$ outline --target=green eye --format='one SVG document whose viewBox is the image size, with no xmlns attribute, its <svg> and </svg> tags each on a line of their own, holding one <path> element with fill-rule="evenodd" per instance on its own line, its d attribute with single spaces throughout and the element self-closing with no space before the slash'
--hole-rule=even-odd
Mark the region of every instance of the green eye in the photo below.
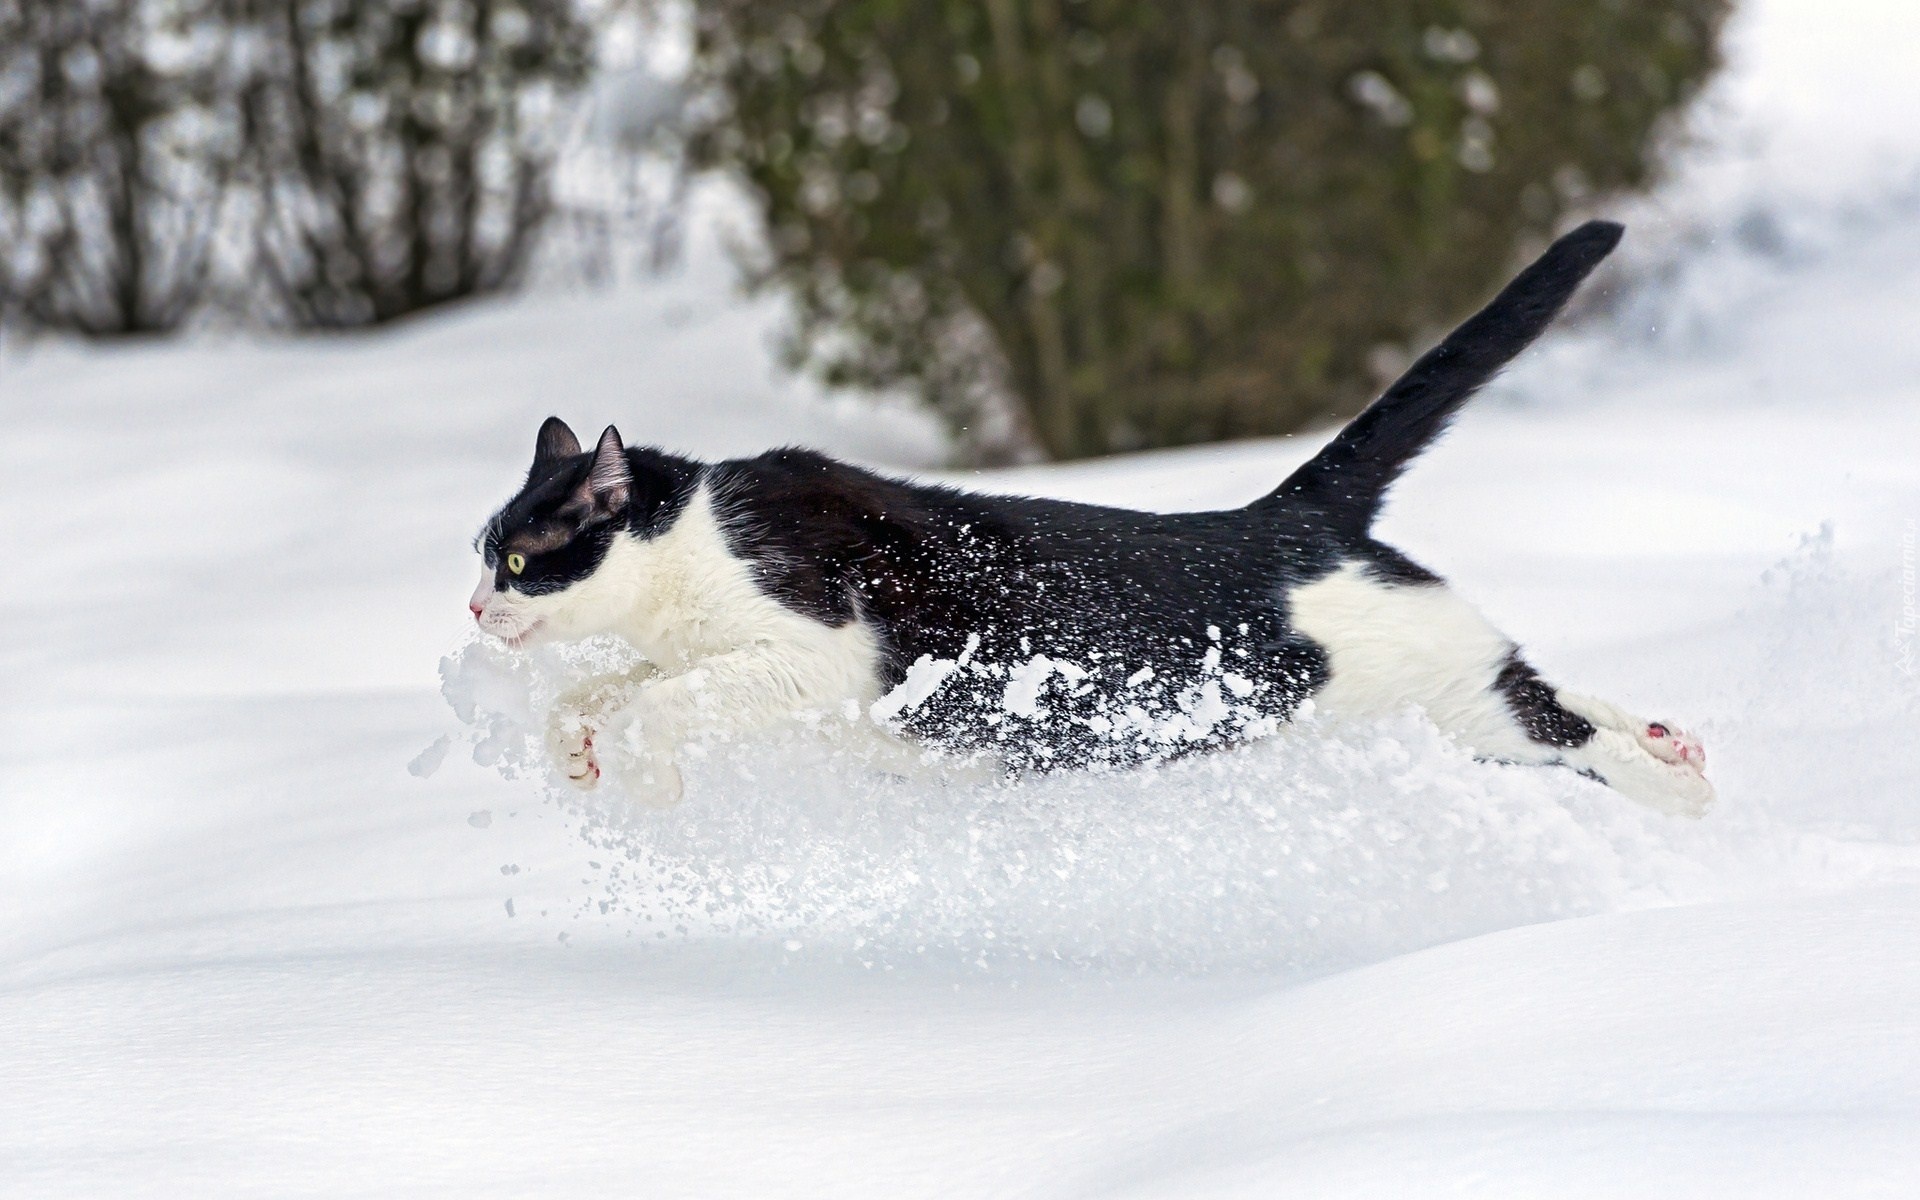
<svg viewBox="0 0 1920 1200">
<path fill-rule="evenodd" d="M 510 573 L 517 576 L 523 572 L 527 561 L 522 554 L 516 552 L 506 555 L 506 564 Z"/>
</svg>

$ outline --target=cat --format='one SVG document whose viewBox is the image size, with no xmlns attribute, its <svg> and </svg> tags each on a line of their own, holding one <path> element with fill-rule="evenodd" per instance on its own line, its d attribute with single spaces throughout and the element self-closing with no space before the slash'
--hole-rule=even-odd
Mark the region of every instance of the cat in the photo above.
<svg viewBox="0 0 1920 1200">
<path fill-rule="evenodd" d="M 1158 761 L 1262 735 L 1302 710 L 1363 718 L 1416 705 L 1475 755 L 1500 761 L 1568 766 L 1662 812 L 1699 816 L 1713 800 L 1699 741 L 1670 724 L 1550 686 L 1506 638 L 1440 578 L 1369 534 L 1388 487 L 1471 396 L 1539 335 L 1623 234 L 1620 225 L 1595 220 L 1562 237 L 1272 492 L 1239 509 L 1163 515 L 1044 499 L 986 495 L 885 477 L 800 448 L 711 464 L 624 442 L 610 426 L 590 453 L 557 416 L 541 425 L 527 481 L 476 539 L 485 566 L 469 607 L 481 631 L 514 645 L 616 633 L 651 664 L 631 674 L 590 680 L 560 700 L 548 738 L 555 763 L 575 785 L 591 789 L 614 761 L 626 792 L 664 805 L 681 794 L 676 750 L 692 738 L 740 735 L 792 714 L 843 711 L 868 715 L 899 735 L 1013 770 L 1102 769 Z"/>
</svg>

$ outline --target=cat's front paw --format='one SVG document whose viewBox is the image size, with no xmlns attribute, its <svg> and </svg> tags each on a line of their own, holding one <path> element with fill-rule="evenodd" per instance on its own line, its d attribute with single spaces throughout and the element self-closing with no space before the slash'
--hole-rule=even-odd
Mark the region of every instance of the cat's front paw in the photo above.
<svg viewBox="0 0 1920 1200">
<path fill-rule="evenodd" d="M 615 727 L 625 706 L 634 694 L 636 682 L 627 676 L 605 676 L 590 680 L 564 694 L 557 702 L 549 718 L 547 740 L 550 757 L 556 768 L 572 785 L 583 790 L 593 789 L 603 776 L 601 757 L 595 741 L 604 743 L 607 732 Z"/>
<path fill-rule="evenodd" d="M 591 790 L 600 781 L 602 771 L 595 753 L 594 739 L 600 727 L 593 714 L 580 708 L 563 704 L 551 716 L 548 732 L 548 746 L 551 759 L 558 771 L 574 786 L 583 790 Z"/>
</svg>

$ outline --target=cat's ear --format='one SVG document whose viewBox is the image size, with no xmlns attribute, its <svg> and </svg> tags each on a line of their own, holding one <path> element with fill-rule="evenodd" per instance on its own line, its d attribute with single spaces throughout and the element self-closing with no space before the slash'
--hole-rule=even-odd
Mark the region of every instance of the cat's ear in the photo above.
<svg viewBox="0 0 1920 1200">
<path fill-rule="evenodd" d="M 541 425 L 537 438 L 534 459 L 536 467 L 550 464 L 559 460 L 579 455 L 582 447 L 573 431 L 557 416 L 551 416 Z"/>
<path fill-rule="evenodd" d="M 578 486 L 563 510 L 585 523 L 594 519 L 613 516 L 625 512 L 630 499 L 633 485 L 632 469 L 617 429 L 610 425 L 603 433 L 596 447 L 588 473 Z"/>
</svg>

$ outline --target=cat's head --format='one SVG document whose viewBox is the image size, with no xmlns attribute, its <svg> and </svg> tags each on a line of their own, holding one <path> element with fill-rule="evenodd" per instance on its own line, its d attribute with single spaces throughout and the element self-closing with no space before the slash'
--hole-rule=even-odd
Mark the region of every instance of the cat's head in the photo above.
<svg viewBox="0 0 1920 1200">
<path fill-rule="evenodd" d="M 650 538 L 671 522 L 686 494 L 692 464 L 652 450 L 624 447 L 617 429 L 609 425 L 590 454 L 583 452 L 576 436 L 561 419 L 552 416 L 540 427 L 532 466 L 520 491 L 491 518 L 475 542 L 482 559 L 482 577 L 468 605 L 482 631 L 512 644 L 583 637 L 613 629 L 631 606 L 634 582 L 607 568 L 611 557 L 619 557 L 619 540 Z"/>
</svg>

